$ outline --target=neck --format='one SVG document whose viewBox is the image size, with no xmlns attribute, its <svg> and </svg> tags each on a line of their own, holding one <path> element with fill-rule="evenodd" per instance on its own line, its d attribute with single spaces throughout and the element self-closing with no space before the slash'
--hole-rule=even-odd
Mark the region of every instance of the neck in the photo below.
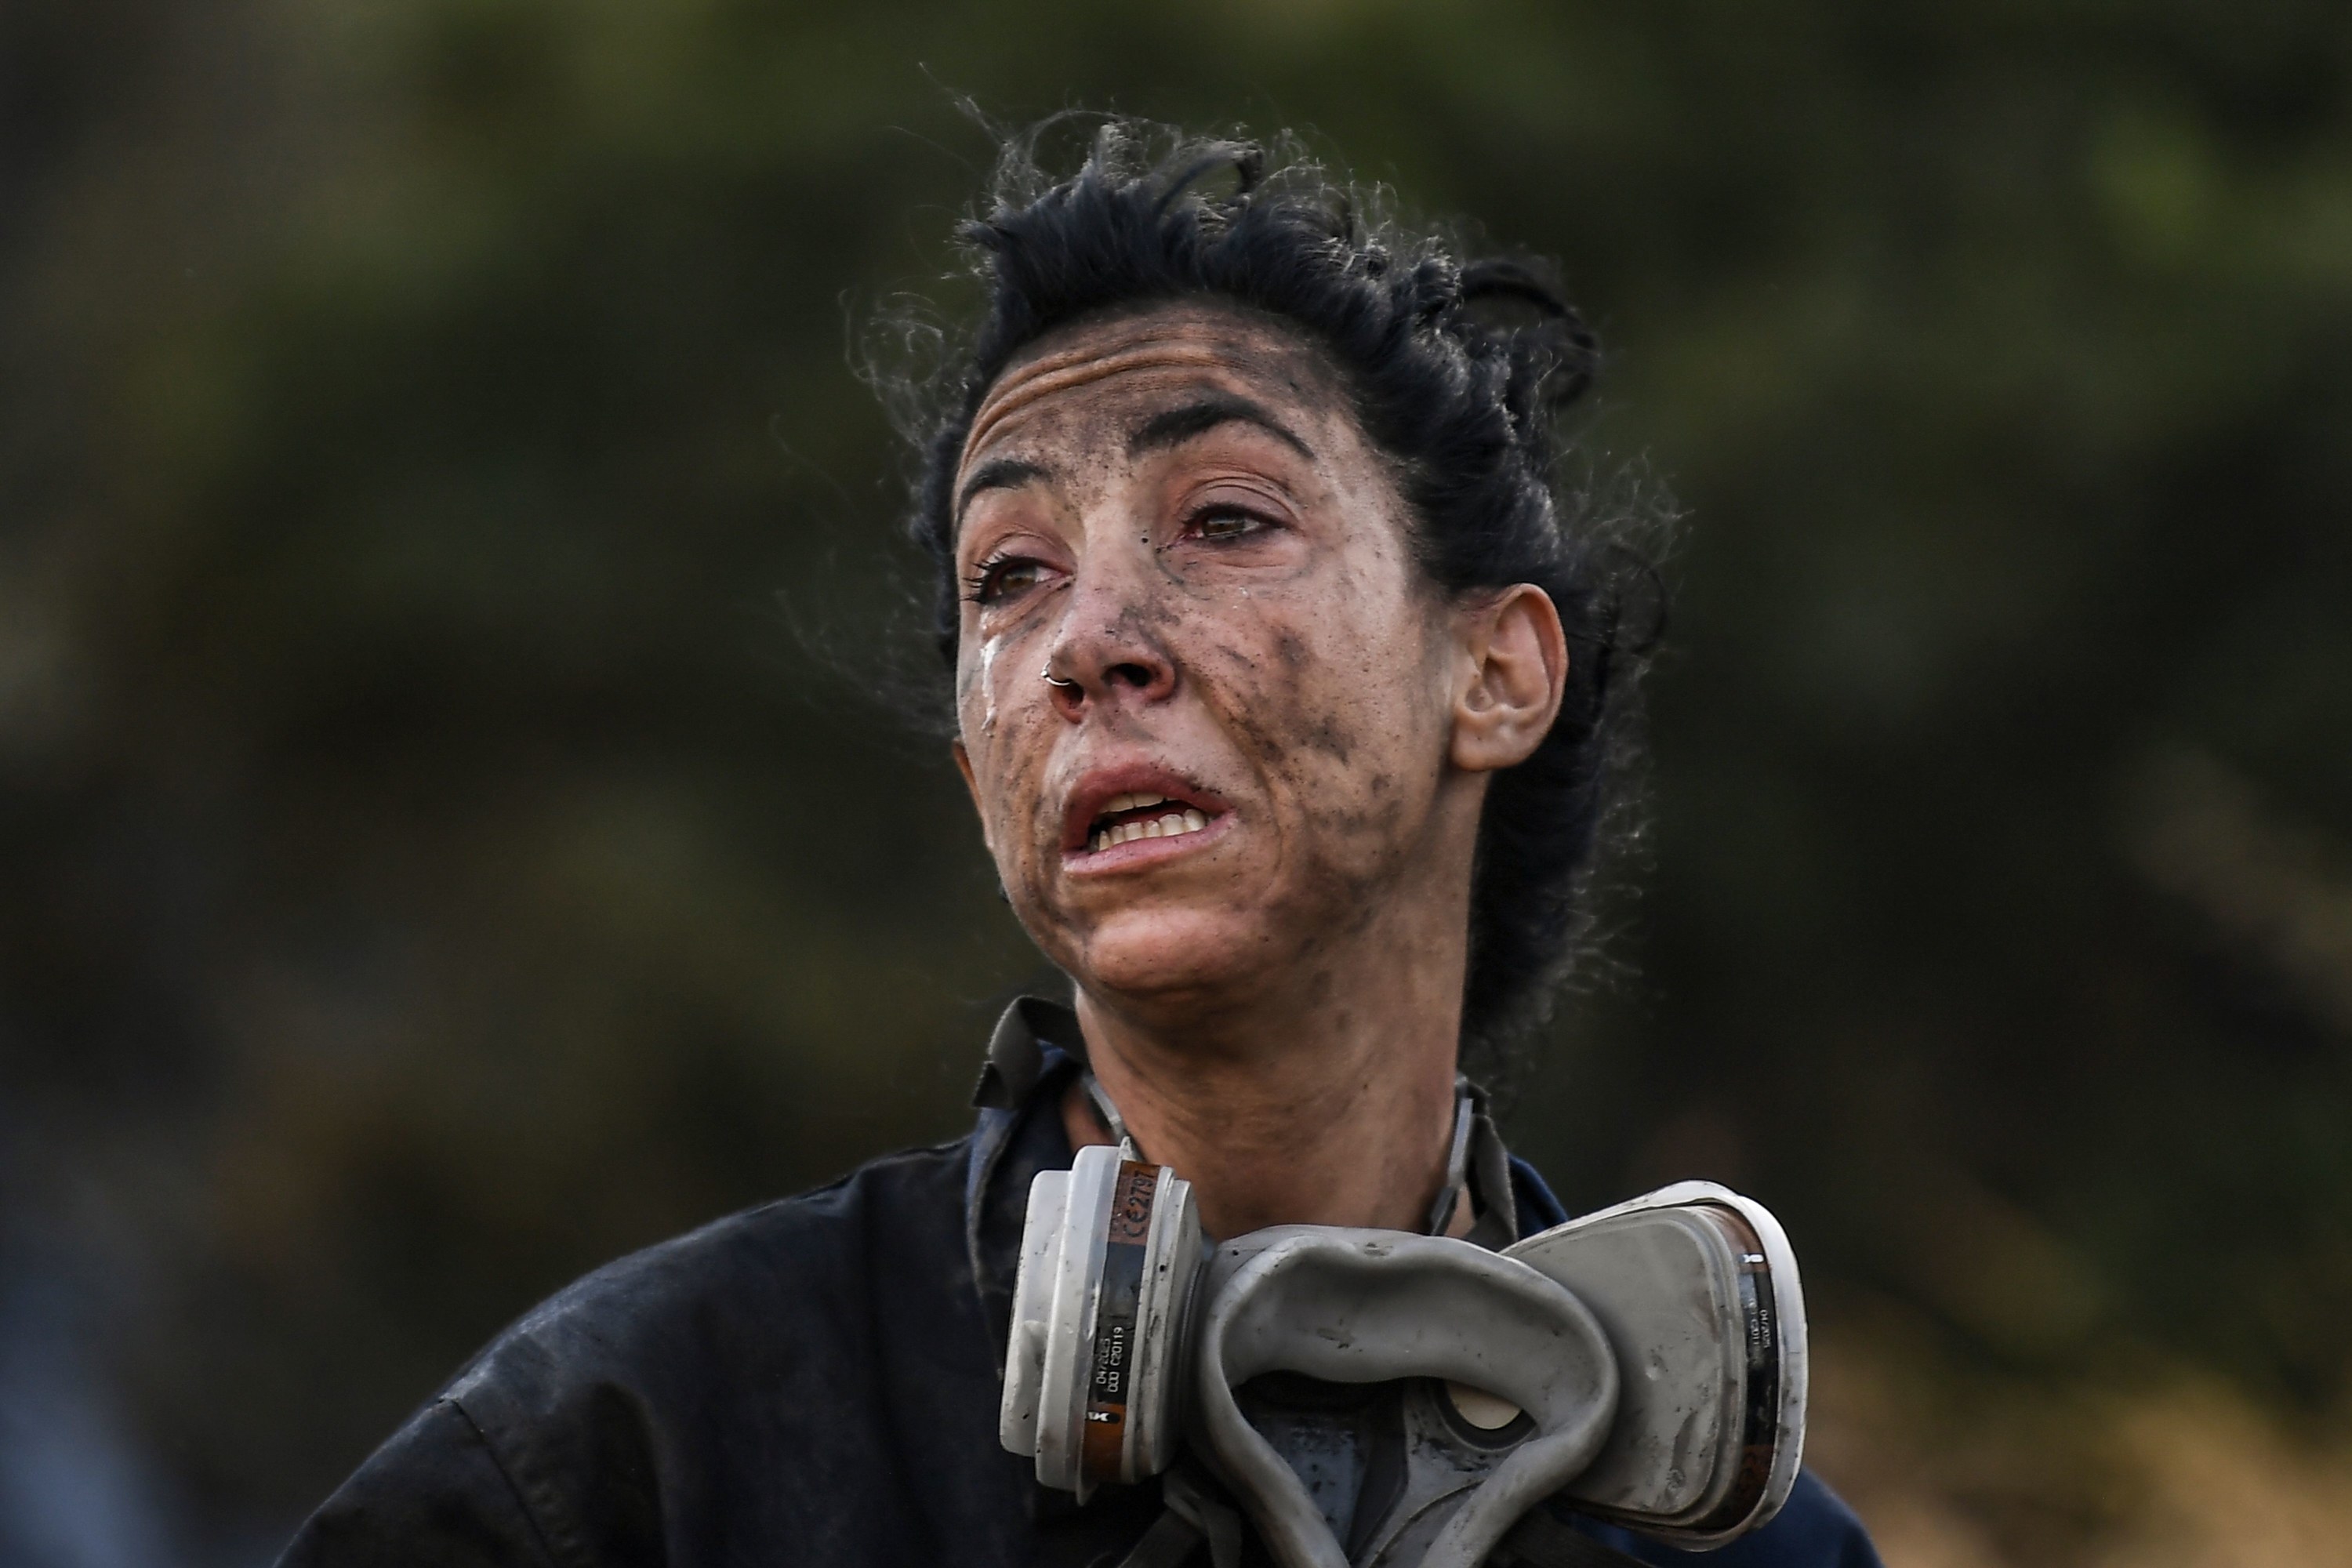
<svg viewBox="0 0 2352 1568">
<path fill-rule="evenodd" d="M 1212 1010 L 1192 1005 L 1171 1016 L 1080 988 L 1076 1005 L 1094 1070 L 1149 1160 L 1171 1166 L 1192 1184 L 1205 1229 L 1221 1237 L 1286 1222 L 1420 1230 L 1443 1184 L 1454 1125 L 1462 986 L 1466 961 L 1467 888 L 1454 897 L 1396 899 L 1334 951 L 1324 949 L 1305 983 Z M 1108 1142 L 1081 1091 L 1065 1102 L 1064 1118 L 1075 1143 Z"/>
</svg>

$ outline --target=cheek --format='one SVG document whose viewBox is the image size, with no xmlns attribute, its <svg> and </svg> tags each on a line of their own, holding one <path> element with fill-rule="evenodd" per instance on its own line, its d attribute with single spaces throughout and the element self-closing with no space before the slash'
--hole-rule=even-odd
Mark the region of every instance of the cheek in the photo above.
<svg viewBox="0 0 2352 1568">
<path fill-rule="evenodd" d="M 1442 672 L 1433 670 L 1425 625 L 1417 606 L 1360 582 L 1370 590 L 1336 605 L 1327 597 L 1285 606 L 1244 635 L 1230 635 L 1215 646 L 1209 684 L 1241 744 L 1256 758 L 1271 790 L 1286 797 L 1316 854 L 1354 860 L 1405 836 L 1406 819 L 1433 798 L 1444 763 L 1446 729 Z"/>
<path fill-rule="evenodd" d="M 957 684 L 959 727 L 990 839 L 1000 860 L 1025 858 L 1034 831 L 1052 813 L 1045 784 L 1055 720 L 1039 681 L 1022 682 L 1016 637 L 1002 636 L 981 643 L 976 653 L 961 659 Z"/>
<path fill-rule="evenodd" d="M 1203 671 L 1230 722 L 1274 780 L 1328 791 L 1334 774 L 1343 775 L 1367 760 L 1382 734 L 1397 728 L 1374 681 L 1389 675 L 1357 638 L 1330 639 L 1312 622 L 1283 616 L 1244 628 L 1225 628 L 1226 635 L 1209 640 L 1211 669 Z"/>
<path fill-rule="evenodd" d="M 978 643 L 976 653 L 968 653 L 960 658 L 957 678 L 958 715 L 961 732 L 968 750 L 975 750 L 992 737 L 996 728 L 999 697 L 997 667 L 1004 647 L 1004 638 L 996 636 Z M 967 633 L 964 647 L 973 647 Z"/>
<path fill-rule="evenodd" d="M 1006 781 L 1003 775 L 1008 753 L 1003 743 L 1003 702 L 1001 657 L 1005 649 L 1002 637 L 965 645 L 968 651 L 960 658 L 956 679 L 958 732 L 964 748 L 983 816 L 992 824 L 1001 816 Z"/>
</svg>

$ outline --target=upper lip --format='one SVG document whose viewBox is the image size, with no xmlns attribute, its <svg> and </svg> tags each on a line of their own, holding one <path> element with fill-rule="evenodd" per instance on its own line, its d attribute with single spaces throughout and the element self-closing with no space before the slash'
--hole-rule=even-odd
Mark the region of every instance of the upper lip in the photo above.
<svg viewBox="0 0 2352 1568">
<path fill-rule="evenodd" d="M 1190 806 L 1213 817 L 1228 809 L 1220 795 L 1167 768 L 1152 763 L 1135 763 L 1093 770 L 1082 776 L 1071 795 L 1066 811 L 1063 847 L 1066 853 L 1087 847 L 1091 826 L 1111 800 L 1125 795 L 1160 795 L 1180 806 Z"/>
</svg>

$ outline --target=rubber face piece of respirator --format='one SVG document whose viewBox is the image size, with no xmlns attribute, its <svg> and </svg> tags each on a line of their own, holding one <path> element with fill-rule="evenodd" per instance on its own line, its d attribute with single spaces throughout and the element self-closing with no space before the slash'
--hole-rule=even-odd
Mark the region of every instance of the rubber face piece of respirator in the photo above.
<svg viewBox="0 0 2352 1568">
<path fill-rule="evenodd" d="M 1804 1319 L 1794 1262 L 1780 1227 L 1761 1206 L 1709 1184 L 1685 1184 L 1526 1238 L 1500 1255 L 1452 1239 L 1322 1226 L 1279 1226 L 1234 1238 L 1206 1257 L 1188 1185 L 1171 1173 L 1090 1146 L 1066 1173 L 1041 1173 L 1031 1188 L 999 1428 L 1006 1448 L 1034 1458 L 1039 1481 L 1085 1497 L 1097 1483 L 1143 1479 L 1171 1461 L 1179 1431 L 1236 1492 L 1285 1568 L 1474 1564 L 1528 1508 L 1549 1495 L 1681 1546 L 1716 1546 L 1769 1521 L 1788 1495 L 1801 1456 L 1805 1384 Z M 1401 1391 L 1390 1474 L 1360 1495 L 1346 1552 L 1285 1454 L 1245 1417 L 1234 1391 L 1267 1373 Z"/>
<path fill-rule="evenodd" d="M 1569 1290 L 1526 1264 L 1465 1241 L 1381 1230 L 1298 1226 L 1258 1230 L 1216 1248 L 1200 1295 L 1193 1396 L 1186 1428 L 1244 1504 L 1276 1560 L 1289 1568 L 1347 1568 L 1349 1561 L 1325 1514 L 1286 1458 L 1244 1417 L 1234 1390 L 1265 1373 L 1292 1373 L 1330 1384 L 1370 1384 L 1434 1379 L 1503 1398 L 1530 1419 L 1506 1452 L 1472 1457 L 1425 1441 L 1412 1445 L 1402 1486 L 1367 1526 L 1364 1563 L 1475 1568 L 1529 1508 L 1562 1488 L 1589 1464 L 1611 1431 L 1619 1394 L 1618 1362 L 1600 1324 Z"/>
</svg>

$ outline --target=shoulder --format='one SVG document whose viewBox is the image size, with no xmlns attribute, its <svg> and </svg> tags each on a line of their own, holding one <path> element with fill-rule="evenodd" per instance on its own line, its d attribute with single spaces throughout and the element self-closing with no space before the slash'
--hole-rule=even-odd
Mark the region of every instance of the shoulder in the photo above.
<svg viewBox="0 0 2352 1568">
<path fill-rule="evenodd" d="M 1768 1526 L 1711 1555 L 1711 1563 L 1722 1568 L 1879 1568 L 1879 1558 L 1861 1521 L 1850 1507 L 1811 1470 L 1801 1471 L 1786 1504 Z"/>
<path fill-rule="evenodd" d="M 992 1377 L 963 1252 L 961 1199 L 967 1144 L 962 1142 L 880 1158 L 824 1188 L 733 1215 L 597 1269 L 534 1308 L 492 1342 L 314 1516 L 287 1560 L 306 1563 L 305 1542 L 386 1542 L 385 1562 L 441 1552 L 448 1532 L 478 1533 L 490 1520 L 535 1548 L 530 1560 L 580 1563 L 718 1557 L 793 1529 L 793 1487 L 764 1468 L 791 1454 L 819 1487 L 834 1466 L 891 1469 L 890 1399 L 875 1342 L 911 1315 L 927 1328 L 910 1360 L 954 1363 L 959 1371 Z M 335 1562 L 370 1560 L 339 1549 Z"/>
<path fill-rule="evenodd" d="M 480 1418 L 509 1414 L 499 1406 L 561 1395 L 568 1387 L 617 1378 L 654 1393 L 673 1377 L 698 1375 L 717 1361 L 739 1375 L 768 1361 L 808 1348 L 807 1342 L 778 1331 L 788 1321 L 803 1329 L 854 1317 L 866 1308 L 875 1289 L 918 1257 L 942 1287 L 962 1261 L 961 1197 L 966 1140 L 877 1159 L 825 1187 L 738 1213 L 604 1266 L 530 1310 L 482 1352 L 444 1392 Z"/>
</svg>

